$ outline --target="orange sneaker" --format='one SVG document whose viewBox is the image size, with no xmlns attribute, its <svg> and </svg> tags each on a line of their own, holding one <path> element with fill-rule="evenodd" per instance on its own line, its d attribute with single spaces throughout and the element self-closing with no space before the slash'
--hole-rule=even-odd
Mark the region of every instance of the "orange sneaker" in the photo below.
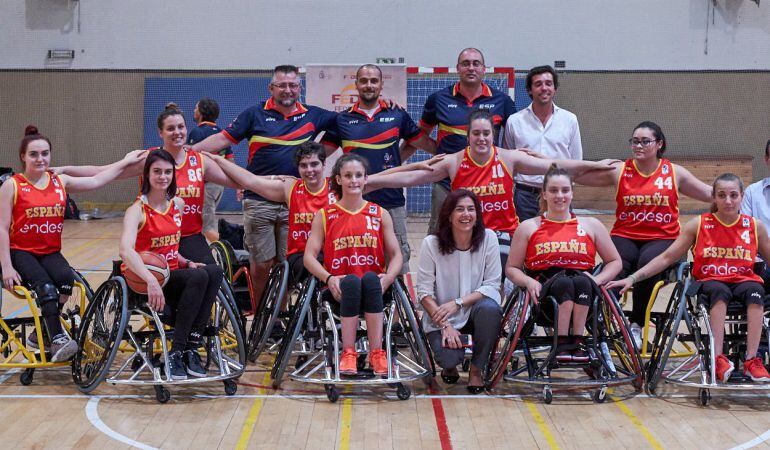
<svg viewBox="0 0 770 450">
<path fill-rule="evenodd" d="M 370 365 L 373 371 L 377 375 L 383 375 L 387 376 L 388 372 L 388 362 L 385 350 L 381 349 L 372 349 L 369 355 Z"/>
<path fill-rule="evenodd" d="M 728 380 L 735 367 L 733 363 L 725 356 L 725 355 L 721 354 L 716 357 L 716 366 L 715 368 L 717 380 L 721 382 Z"/>
<path fill-rule="evenodd" d="M 755 357 L 744 362 L 744 372 L 746 376 L 750 377 L 752 381 L 759 382 L 770 382 L 770 375 L 764 365 L 760 357 Z"/>
<path fill-rule="evenodd" d="M 339 370 L 340 374 L 349 375 L 356 375 L 358 371 L 357 370 L 357 363 L 358 355 L 354 348 L 348 348 L 343 350 L 340 360 Z"/>
</svg>

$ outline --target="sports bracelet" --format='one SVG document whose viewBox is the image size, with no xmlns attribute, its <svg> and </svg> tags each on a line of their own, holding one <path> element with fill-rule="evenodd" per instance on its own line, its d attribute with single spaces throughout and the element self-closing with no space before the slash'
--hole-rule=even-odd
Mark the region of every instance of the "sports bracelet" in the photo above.
<svg viewBox="0 0 770 450">
<path fill-rule="evenodd" d="M 329 274 L 326 279 L 325 282 L 325 284 L 329 285 L 328 284 L 329 279 L 334 275 L 330 274 Z"/>
<path fill-rule="evenodd" d="M 634 274 L 629 275 L 630 280 L 631 278 L 632 284 L 635 284 L 637 281 L 637 276 Z"/>
</svg>

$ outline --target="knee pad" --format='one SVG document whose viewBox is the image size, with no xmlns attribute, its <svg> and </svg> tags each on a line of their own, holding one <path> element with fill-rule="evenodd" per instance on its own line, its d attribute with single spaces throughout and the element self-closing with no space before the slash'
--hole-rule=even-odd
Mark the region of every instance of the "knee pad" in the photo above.
<svg viewBox="0 0 770 450">
<path fill-rule="evenodd" d="M 362 295 L 363 311 L 366 313 L 378 313 L 382 312 L 384 307 L 382 287 L 379 277 L 372 272 L 366 272 L 361 279 L 362 291 Z"/>
<path fill-rule="evenodd" d="M 34 291 L 36 295 L 37 302 L 43 316 L 59 315 L 58 303 L 59 297 L 59 293 L 56 287 L 51 283 L 39 283 L 34 286 Z"/>
</svg>

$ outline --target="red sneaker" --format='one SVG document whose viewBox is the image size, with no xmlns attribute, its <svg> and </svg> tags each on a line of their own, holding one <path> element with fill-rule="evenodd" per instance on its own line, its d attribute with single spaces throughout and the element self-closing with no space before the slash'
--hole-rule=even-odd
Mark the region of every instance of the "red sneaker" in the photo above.
<svg viewBox="0 0 770 450">
<path fill-rule="evenodd" d="M 371 368 L 376 375 L 383 375 L 387 376 L 388 372 L 388 362 L 385 350 L 381 349 L 371 349 L 369 355 L 369 359 Z"/>
<path fill-rule="evenodd" d="M 716 357 L 716 376 L 718 381 L 723 382 L 727 381 L 735 368 L 733 364 L 725 355 L 721 354 Z"/>
<path fill-rule="evenodd" d="M 764 365 L 760 357 L 755 357 L 744 362 L 744 371 L 745 375 L 751 378 L 755 382 L 770 382 L 770 375 Z"/>
<path fill-rule="evenodd" d="M 343 350 L 342 354 L 340 357 L 340 363 L 339 368 L 340 374 L 349 375 L 357 375 L 357 361 L 358 355 L 354 348 L 348 348 Z"/>
</svg>

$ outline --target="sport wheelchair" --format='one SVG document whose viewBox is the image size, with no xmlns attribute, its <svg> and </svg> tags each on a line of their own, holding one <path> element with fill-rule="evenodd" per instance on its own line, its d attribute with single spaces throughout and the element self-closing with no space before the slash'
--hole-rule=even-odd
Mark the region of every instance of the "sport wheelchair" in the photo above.
<svg viewBox="0 0 770 450">
<path fill-rule="evenodd" d="M 658 330 L 647 367 L 647 389 L 649 393 L 655 395 L 660 382 L 675 384 L 698 389 L 698 401 L 703 406 L 707 406 L 711 398 L 711 389 L 726 390 L 770 391 L 770 383 L 762 384 L 754 383 L 736 369 L 726 382 L 719 382 L 716 377 L 715 355 L 708 308 L 702 301 L 698 292 L 698 283 L 691 277 L 691 263 L 680 263 L 677 269 L 677 282 L 669 300 L 666 310 L 666 319 L 662 328 Z M 732 301 L 728 303 L 725 324 L 724 353 L 736 366 L 746 349 L 746 306 L 740 303 Z M 766 295 L 762 336 L 758 353 L 767 367 L 768 361 L 768 343 L 770 339 L 770 303 Z M 689 357 L 674 359 L 677 349 L 693 347 L 694 351 Z"/>
<path fill-rule="evenodd" d="M 203 352 L 204 368 L 214 371 L 210 376 L 177 381 L 171 379 L 168 363 L 169 341 L 173 332 L 169 325 L 174 323 L 169 309 L 160 314 L 149 308 L 146 303 L 147 297 L 129 290 L 120 270 L 120 261 L 114 261 L 110 278 L 99 287 L 84 314 L 78 337 L 79 350 L 72 362 L 72 373 L 74 381 L 82 392 L 91 393 L 103 380 L 114 385 L 154 385 L 157 401 L 165 404 L 171 397 L 167 385 L 186 385 L 217 381 L 223 381 L 226 395 L 234 395 L 238 389 L 235 380 L 242 375 L 245 367 L 245 346 L 239 320 L 232 300 L 228 298 L 226 289 L 220 288 L 213 306 L 211 319 L 203 334 L 203 343 L 199 351 Z"/>
<path fill-rule="evenodd" d="M 3 289 L 0 289 L 0 355 L 0 369 L 24 369 L 20 376 L 20 381 L 22 385 L 32 384 L 35 370 L 49 368 L 69 366 L 71 361 L 52 362 L 50 352 L 47 348 L 48 337 L 43 325 L 43 321 L 36 300 L 36 294 L 23 286 L 16 286 L 12 293 L 15 298 L 25 301 L 27 305 L 14 312 L 9 316 L 3 317 L 1 313 L 3 304 Z M 66 304 L 60 305 L 61 311 L 61 320 L 64 330 L 70 334 L 74 339 L 78 332 L 82 315 L 93 296 L 93 292 L 89 284 L 78 271 L 73 269 L 74 275 L 73 292 Z M 29 341 L 28 330 L 33 330 L 37 343 L 37 348 L 33 347 Z M 14 315 L 27 309 L 31 315 L 20 317 Z"/>
<path fill-rule="evenodd" d="M 593 398 L 598 404 L 605 401 L 608 387 L 630 383 L 638 392 L 642 389 L 644 376 L 641 359 L 630 334 L 628 323 L 616 298 L 605 289 L 598 286 L 591 280 L 593 293 L 586 325 L 587 335 L 567 342 L 559 342 L 556 318 L 559 306 L 554 296 L 548 293 L 549 283 L 543 286 L 540 299 L 534 302 L 526 291 L 517 287 L 504 304 L 499 343 L 491 358 L 486 374 L 486 387 L 493 390 L 501 380 L 529 385 L 542 386 L 543 400 L 549 405 L 553 399 L 552 387 L 583 390 L 594 390 Z M 588 354 L 588 362 L 559 362 L 556 357 L 559 350 L 571 350 L 580 348 Z M 534 335 L 536 326 L 542 326 L 548 333 L 544 336 Z M 554 372 L 568 372 L 571 376 L 555 377 Z M 563 271 L 551 278 L 565 275 Z"/>
<path fill-rule="evenodd" d="M 385 294 L 384 329 L 384 347 L 389 363 L 388 376 L 381 378 L 364 368 L 369 347 L 365 330 L 358 329 L 356 349 L 359 354 L 358 364 L 359 374 L 351 377 L 339 374 L 340 340 L 340 323 L 337 303 L 322 301 L 322 292 L 317 278 L 309 277 L 306 282 L 300 283 L 298 301 L 281 343 L 272 372 L 273 387 L 278 388 L 293 356 L 299 357 L 288 376 L 292 380 L 323 385 L 329 401 L 336 402 L 340 396 L 336 385 L 356 385 L 365 386 L 388 385 L 396 388 L 397 397 L 403 401 L 411 397 L 411 390 L 403 383 L 419 379 L 431 380 L 436 373 L 432 358 L 427 346 L 427 340 L 413 309 L 413 305 L 402 282 L 399 278 Z"/>
</svg>

